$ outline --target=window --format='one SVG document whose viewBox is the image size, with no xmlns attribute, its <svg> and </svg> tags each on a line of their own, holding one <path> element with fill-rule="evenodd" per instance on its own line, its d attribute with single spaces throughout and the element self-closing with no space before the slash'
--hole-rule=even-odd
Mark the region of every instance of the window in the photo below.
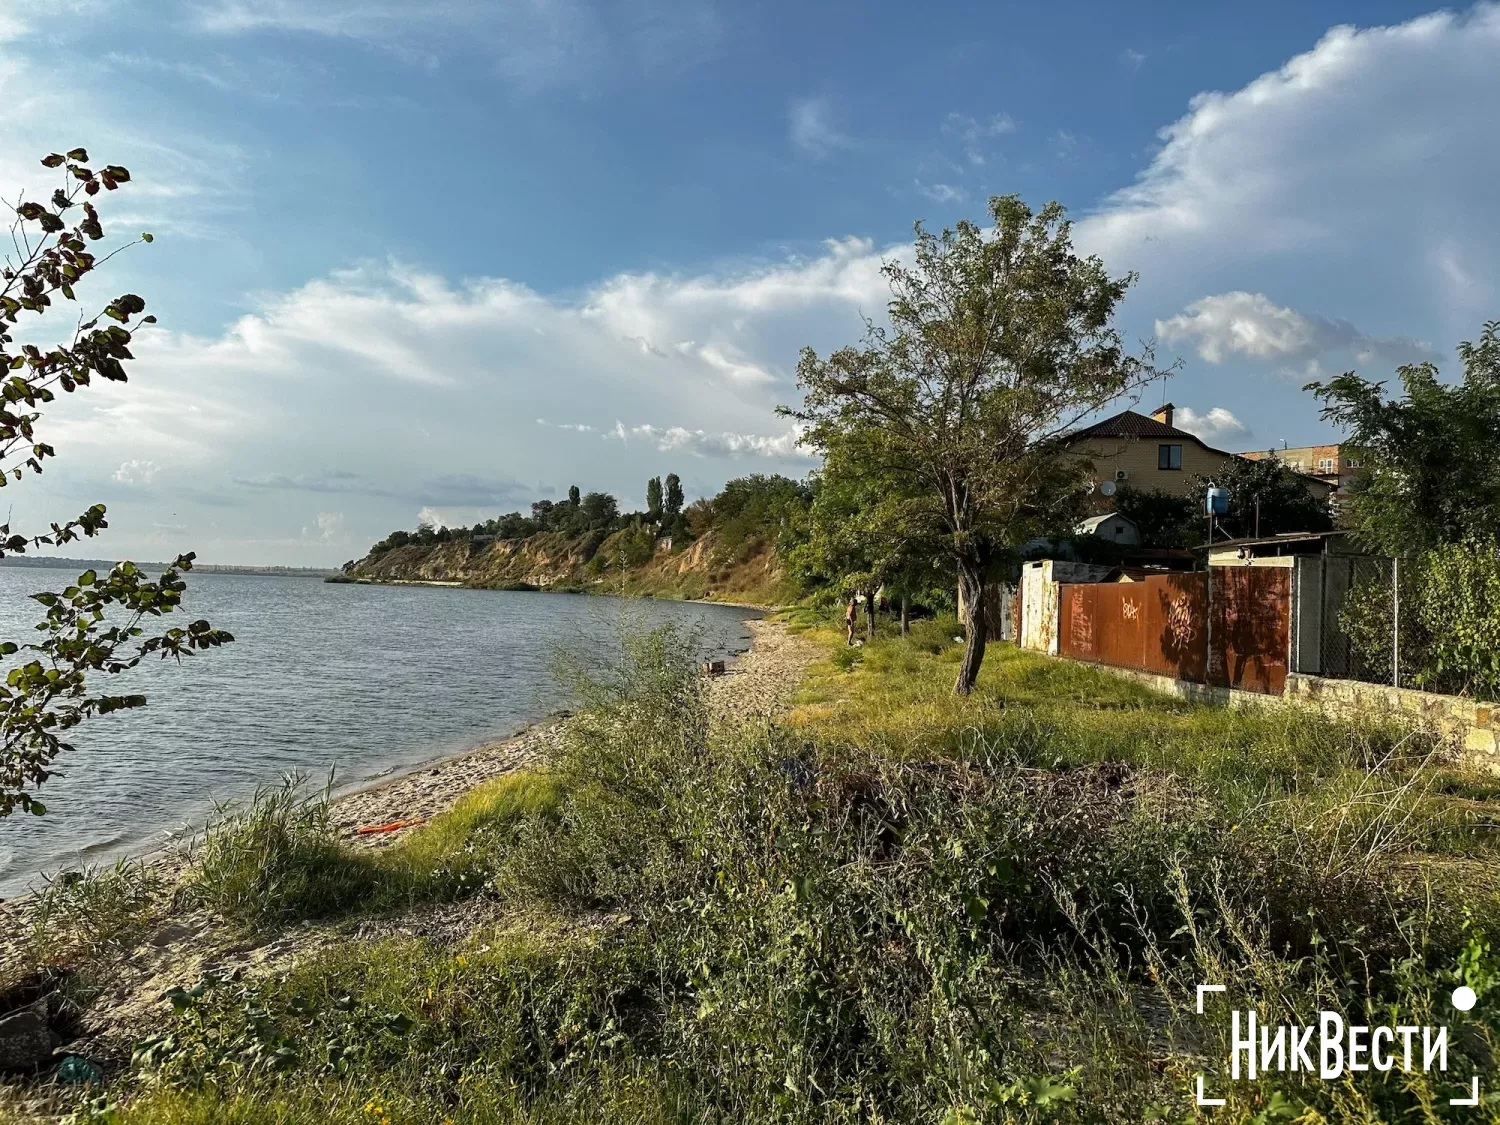
<svg viewBox="0 0 1500 1125">
<path fill-rule="evenodd" d="M 1180 470 L 1182 466 L 1181 460 L 1182 448 L 1180 444 L 1163 444 L 1158 446 L 1158 470 Z"/>
<path fill-rule="evenodd" d="M 1335 462 L 1333 458 L 1320 458 L 1317 463 L 1319 472 L 1332 472 L 1335 467 Z"/>
</svg>

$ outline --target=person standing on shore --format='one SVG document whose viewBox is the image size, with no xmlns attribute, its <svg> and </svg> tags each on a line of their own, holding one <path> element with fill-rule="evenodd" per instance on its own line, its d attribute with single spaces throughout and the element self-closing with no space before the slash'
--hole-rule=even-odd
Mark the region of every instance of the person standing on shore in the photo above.
<svg viewBox="0 0 1500 1125">
<path fill-rule="evenodd" d="M 857 596 L 850 594 L 848 601 L 845 618 L 846 622 L 847 644 L 850 648 L 855 644 L 854 637 L 857 620 Z"/>
</svg>

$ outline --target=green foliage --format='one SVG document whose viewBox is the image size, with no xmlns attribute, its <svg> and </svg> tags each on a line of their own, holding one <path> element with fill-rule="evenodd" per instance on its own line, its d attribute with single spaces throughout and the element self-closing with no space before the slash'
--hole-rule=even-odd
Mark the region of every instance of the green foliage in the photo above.
<svg viewBox="0 0 1500 1125">
<path fill-rule="evenodd" d="M 45 886 L 25 902 L 25 914 L 34 958 L 55 965 L 71 954 L 93 955 L 108 949 L 126 947 L 142 932 L 161 902 L 166 887 L 160 873 L 141 861 L 123 860 L 108 868 L 88 867 L 78 871 L 64 872 L 47 880 Z"/>
<path fill-rule="evenodd" d="M 940 541 L 942 527 L 931 519 L 931 508 L 922 496 L 900 487 L 885 474 L 869 471 L 869 460 L 855 435 L 830 440 L 822 472 L 815 479 L 816 487 L 805 534 L 787 554 L 792 568 L 807 589 L 823 589 L 838 595 L 857 590 L 870 594 L 883 586 L 898 596 L 921 597 L 950 579 Z"/>
<path fill-rule="evenodd" d="M 418 829 L 410 829 L 394 846 L 378 849 L 349 848 L 330 819 L 329 790 L 307 794 L 301 777 L 292 774 L 278 786 L 261 788 L 244 809 L 221 805 L 206 830 L 189 883 L 196 899 L 231 921 L 253 930 L 294 918 L 314 918 L 360 912 L 377 913 L 422 902 L 450 900 L 477 893 L 521 822 L 553 815 L 560 801 L 555 780 L 545 775 L 517 772 L 481 784 L 461 797 L 453 807 Z"/>
<path fill-rule="evenodd" d="M 943 687 L 957 649 L 937 642 L 947 619 L 927 638 L 880 637 L 853 671 L 817 670 L 809 703 L 793 730 L 713 720 L 691 640 L 669 632 L 623 639 L 617 654 L 575 656 L 570 679 L 581 708 L 540 793 L 518 778 L 429 836 L 437 821 L 388 852 L 420 847 L 419 867 L 447 864 L 499 821 L 499 840 L 478 849 L 498 920 L 453 942 L 417 938 L 336 942 L 279 974 L 245 981 L 213 976 L 169 993 L 176 1012 L 145 1041 L 113 1090 L 112 1125 L 227 1121 L 954 1122 L 1143 1121 L 1180 1111 L 1196 1074 L 1228 1057 L 1227 1021 L 1194 1014 L 1196 982 L 1228 982 L 1225 1004 L 1308 1022 L 1320 1008 L 1381 1014 L 1383 1022 L 1456 1023 L 1437 999 L 1461 979 L 1485 994 L 1496 978 L 1494 897 L 1466 881 L 1493 864 L 1493 846 L 1477 825 L 1443 845 L 1424 746 L 1294 713 L 1224 711 L 1184 705 L 1093 669 L 1002 648 L 971 697 L 956 699 Z M 1288 1074 L 1229 1088 L 1225 1120 L 1466 1121 L 1446 1109 L 1460 1079 L 1414 1073 L 1390 1084 L 1365 1071 L 1343 1085 Z M 1449 1075 L 1477 1073 L 1493 1049 L 1495 1021 L 1484 1004 L 1454 1028 Z M 1445 846 L 1443 879 L 1432 886 L 1386 874 Z"/>
<path fill-rule="evenodd" d="M 615 541 L 615 562 L 619 567 L 628 568 L 639 566 L 650 560 L 655 554 L 656 537 L 652 530 L 644 526 L 637 526 L 621 532 Z"/>
<path fill-rule="evenodd" d="M 662 517 L 665 524 L 670 525 L 676 522 L 683 509 L 684 495 L 680 479 L 675 473 L 669 473 L 666 478 L 662 501 Z"/>
<path fill-rule="evenodd" d="M 0 643 L 0 657 L 22 656 L 0 689 L 0 819 L 18 809 L 40 815 L 46 808 L 31 792 L 44 782 L 57 755 L 73 748 L 67 734 L 88 718 L 146 704 L 139 694 L 90 694 L 90 682 L 129 670 L 150 654 L 178 659 L 231 641 L 233 636 L 202 621 L 147 637 L 142 622 L 180 609 L 184 585 L 179 574 L 191 568 L 194 554 L 181 555 L 155 582 L 127 561 L 102 578 L 90 569 L 62 592 L 31 595 L 48 610 L 37 640 Z M 90 320 L 80 318 L 70 343 L 44 350 L 33 343 L 15 345 L 15 333 L 24 313 L 44 316 L 57 296 L 76 303 L 75 285 L 120 249 L 100 258 L 87 247 L 106 236 L 92 197 L 131 181 L 129 170 L 115 165 L 92 170 L 87 152 L 81 148 L 43 158 L 44 167 L 63 170 L 62 182 L 46 205 L 32 201 L 18 203 L 11 232 L 18 259 L 8 260 L 0 286 L 0 371 L 11 372 L 0 388 L 0 487 L 23 480 L 25 468 L 38 475 L 56 451 L 38 435 L 38 424 L 59 390 L 70 394 L 89 386 L 95 376 L 115 383 L 128 381 L 124 364 L 132 360 L 130 321 L 144 312 L 145 300 L 132 293 L 115 298 Z M 107 527 L 105 507 L 97 504 L 66 524 L 52 523 L 50 533 L 27 537 L 0 523 L 0 556 L 25 553 L 29 546 L 58 546 L 98 534 Z M 116 322 L 99 328 L 101 317 Z"/>
<path fill-rule="evenodd" d="M 1500 433 L 1500 320 L 1485 324 L 1478 343 L 1461 342 L 1457 349 L 1465 370 L 1462 382 L 1456 385 L 1441 382 L 1435 364 L 1401 366 L 1397 372 L 1405 394 L 1400 399 L 1385 399 L 1384 382 L 1370 381 L 1350 372 L 1329 381 L 1306 385 L 1325 404 L 1321 416 L 1348 430 L 1348 445 L 1359 459 L 1362 471 L 1350 503 L 1349 523 L 1364 544 L 1381 553 L 1397 556 L 1478 535 L 1489 535 L 1500 522 L 1500 457 L 1496 457 L 1496 435 Z"/>
<path fill-rule="evenodd" d="M 653 477 L 648 480 L 646 492 L 646 512 L 648 519 L 659 522 L 662 517 L 662 485 L 660 477 Z"/>
<path fill-rule="evenodd" d="M 1493 538 L 1474 537 L 1452 544 L 1445 544 L 1400 561 L 1399 658 L 1402 684 L 1448 694 L 1465 694 L 1500 701 L 1500 547 Z M 1395 624 L 1398 620 L 1389 563 L 1384 563 L 1379 574 L 1353 584 L 1339 613 L 1340 628 L 1349 636 L 1354 677 L 1380 683 L 1392 682 L 1395 656 Z"/>
<path fill-rule="evenodd" d="M 1148 548 L 1180 548 L 1193 546 L 1202 541 L 1204 534 L 1201 501 L 1167 492 L 1161 489 L 1141 490 L 1126 485 L 1119 488 L 1113 497 L 1115 510 L 1136 524 L 1140 537 L 1140 546 Z"/>
<path fill-rule="evenodd" d="M 747 548 L 752 550 L 764 544 L 783 550 L 790 546 L 803 527 L 813 494 L 810 485 L 779 475 L 754 474 L 728 481 L 708 507 L 720 550 L 727 555 L 747 556 Z"/>
<path fill-rule="evenodd" d="M 1419 564 L 1420 592 L 1416 609 L 1430 637 L 1430 663 L 1422 670 L 1436 682 L 1454 684 L 1459 690 L 1500 701 L 1500 546 L 1491 527 L 1486 537 L 1475 536 L 1456 543 L 1435 546 Z"/>
<path fill-rule="evenodd" d="M 1313 532 L 1330 530 L 1333 525 L 1327 502 L 1314 497 L 1301 477 L 1273 458 L 1250 459 L 1235 457 L 1210 478 L 1197 476 L 1191 501 L 1196 513 L 1204 513 L 1207 490 L 1212 484 L 1224 488 L 1229 492 L 1228 513 L 1217 520 L 1217 525 L 1232 537 L 1270 536 L 1292 531 Z"/>
<path fill-rule="evenodd" d="M 220 804 L 204 835 L 193 882 L 197 897 L 207 906 L 231 920 L 253 927 L 292 917 L 317 917 L 341 912 L 372 894 L 378 878 L 369 857 L 344 850 L 329 820 L 328 791 L 305 797 L 303 777 L 290 774 L 279 787 L 261 787 L 243 810 Z"/>
<path fill-rule="evenodd" d="M 803 441 L 824 453 L 852 445 L 871 476 L 882 475 L 892 490 L 925 506 L 917 523 L 941 529 L 937 541 L 956 567 L 965 596 L 969 643 L 955 687 L 962 694 L 972 689 L 984 655 L 983 590 L 991 562 L 1035 536 L 1063 529 L 1075 515 L 1083 492 L 1085 463 L 1059 455 L 1062 438 L 1077 421 L 1154 376 L 1148 359 L 1128 356 L 1111 321 L 1134 276 L 1111 278 L 1100 259 L 1077 257 L 1063 208 L 1054 202 L 1034 213 L 1018 196 L 992 198 L 989 228 L 965 220 L 937 236 L 917 225 L 913 265 L 889 261 L 882 269 L 891 287 L 890 329 L 871 323 L 862 346 L 841 349 L 824 358 L 805 348 L 797 372 L 805 402 L 799 410 L 782 409 L 809 426 Z"/>
</svg>

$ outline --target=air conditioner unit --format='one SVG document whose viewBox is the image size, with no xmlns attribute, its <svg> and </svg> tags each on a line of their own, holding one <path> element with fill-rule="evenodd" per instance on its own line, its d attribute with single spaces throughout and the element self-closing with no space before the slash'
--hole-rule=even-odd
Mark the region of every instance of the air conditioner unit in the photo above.
<svg viewBox="0 0 1500 1125">
<path fill-rule="evenodd" d="M 1129 471 L 1126 469 L 1117 469 L 1115 472 L 1115 481 L 1127 481 L 1129 478 Z"/>
</svg>

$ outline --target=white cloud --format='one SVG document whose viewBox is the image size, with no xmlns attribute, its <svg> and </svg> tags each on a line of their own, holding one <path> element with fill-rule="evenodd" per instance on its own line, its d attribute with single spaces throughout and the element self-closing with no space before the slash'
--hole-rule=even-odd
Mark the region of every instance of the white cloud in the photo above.
<svg viewBox="0 0 1500 1125">
<path fill-rule="evenodd" d="M 1174 412 L 1173 425 L 1195 435 L 1208 444 L 1217 446 L 1244 441 L 1252 435 L 1250 429 L 1226 408 L 1215 406 L 1202 415 L 1188 407 L 1177 408 Z"/>
<path fill-rule="evenodd" d="M 1332 29 L 1311 49 L 1236 91 L 1199 94 L 1184 117 L 1160 131 L 1162 147 L 1134 184 L 1116 193 L 1074 229 L 1080 247 L 1100 254 L 1114 270 L 1141 271 L 1137 300 L 1184 302 L 1196 293 L 1267 288 L 1272 277 L 1335 295 L 1362 291 L 1362 300 L 1409 324 L 1442 324 L 1446 341 L 1474 331 L 1500 299 L 1493 262 L 1500 259 L 1500 225 L 1495 218 L 1493 186 L 1500 177 L 1500 7 L 1483 3 L 1462 14 L 1446 10 L 1391 27 Z"/>
<path fill-rule="evenodd" d="M 121 464 L 112 474 L 111 479 L 118 483 L 125 484 L 148 484 L 152 482 L 160 470 L 160 466 L 150 460 L 132 459 Z"/>
<path fill-rule="evenodd" d="M 1016 124 L 1008 114 L 1000 113 L 981 121 L 972 116 L 955 112 L 949 114 L 943 125 L 943 133 L 959 138 L 966 158 L 973 165 L 985 165 L 987 143 L 998 137 L 1015 132 Z"/>
<path fill-rule="evenodd" d="M 1149 56 L 1144 52 L 1132 48 L 1128 48 L 1122 52 L 1122 60 L 1133 69 L 1139 70 Z"/>
<path fill-rule="evenodd" d="M 854 147 L 854 141 L 836 127 L 832 107 L 827 98 L 815 97 L 795 101 L 789 111 L 789 138 L 794 145 L 818 157 L 825 157 L 836 151 Z"/>
<path fill-rule="evenodd" d="M 889 292 L 879 274 L 881 255 L 868 241 L 831 241 L 814 254 L 688 275 L 622 273 L 569 297 L 550 297 L 502 278 L 482 278 L 460 285 L 397 263 L 367 264 L 264 299 L 261 307 L 212 337 L 143 330 L 132 345 L 140 358 L 127 385 L 98 384 L 60 402 L 39 436 L 67 450 L 65 470 L 80 482 L 143 478 L 154 464 L 173 467 L 154 476 L 155 503 L 117 494 L 109 506 L 121 550 L 163 503 L 206 526 L 233 507 L 234 537 L 196 539 L 204 559 L 301 558 L 346 545 L 315 530 L 335 495 L 350 538 L 378 538 L 422 507 L 452 525 L 526 506 L 548 483 L 627 493 L 635 480 L 669 470 L 662 457 L 757 458 L 770 470 L 799 471 L 808 464 L 793 435 L 773 424 L 775 405 L 797 400 L 792 378 L 798 349 L 806 343 L 825 351 L 859 337 L 862 311 L 878 315 Z M 600 418 L 668 419 L 628 430 L 626 443 L 559 439 L 603 434 Z M 565 423 L 516 428 L 514 419 L 567 419 Z"/>
<path fill-rule="evenodd" d="M 1304 315 L 1290 308 L 1278 306 L 1263 294 L 1237 291 L 1204 297 L 1189 304 L 1183 313 L 1155 323 L 1157 335 L 1167 342 L 1192 341 L 1200 357 L 1215 365 L 1236 354 L 1256 359 L 1274 360 L 1288 366 L 1313 364 L 1329 352 L 1350 351 L 1361 364 L 1374 362 L 1401 364 L 1435 356 L 1431 344 L 1407 339 L 1378 339 L 1363 332 L 1347 321 Z"/>
<path fill-rule="evenodd" d="M 961 188 L 943 183 L 925 184 L 918 180 L 915 184 L 917 191 L 926 198 L 940 204 L 964 201 L 967 197 L 967 192 Z"/>
<path fill-rule="evenodd" d="M 693 430 L 681 426 L 661 427 L 649 424 L 641 424 L 628 427 L 618 421 L 603 436 L 623 442 L 639 441 L 647 443 L 662 452 L 683 452 L 706 457 L 729 457 L 756 456 L 789 459 L 810 459 L 814 456 L 811 450 L 801 445 L 802 427 L 794 427 L 780 434 L 770 435 L 729 432 L 707 432 L 701 429 Z M 591 427 L 576 427 L 587 431 Z"/>
<path fill-rule="evenodd" d="M 1049 140 L 1049 146 L 1054 155 L 1060 159 L 1070 159 L 1074 154 L 1078 146 L 1078 139 L 1071 131 L 1060 129 L 1053 133 Z"/>
<path fill-rule="evenodd" d="M 344 536 L 346 530 L 345 525 L 345 518 L 342 512 L 318 512 L 315 518 L 315 536 L 323 542 L 330 542 Z"/>
</svg>

